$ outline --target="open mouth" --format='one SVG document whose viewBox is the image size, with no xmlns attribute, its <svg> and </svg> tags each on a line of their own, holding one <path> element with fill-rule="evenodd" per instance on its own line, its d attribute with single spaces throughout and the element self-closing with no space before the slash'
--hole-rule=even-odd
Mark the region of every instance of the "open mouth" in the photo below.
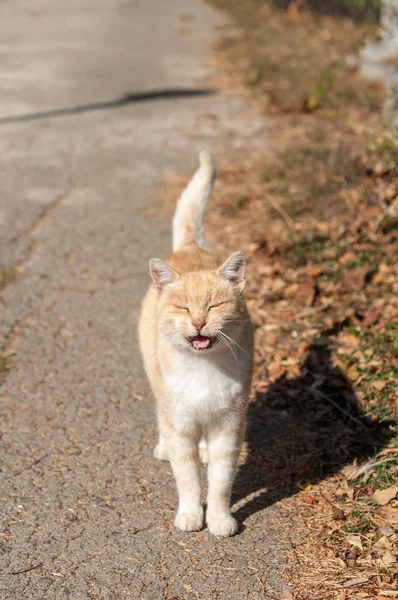
<svg viewBox="0 0 398 600">
<path fill-rule="evenodd" d="M 194 350 L 205 350 L 209 349 L 212 345 L 212 339 L 206 336 L 200 335 L 198 335 L 193 337 L 189 340 Z"/>
</svg>

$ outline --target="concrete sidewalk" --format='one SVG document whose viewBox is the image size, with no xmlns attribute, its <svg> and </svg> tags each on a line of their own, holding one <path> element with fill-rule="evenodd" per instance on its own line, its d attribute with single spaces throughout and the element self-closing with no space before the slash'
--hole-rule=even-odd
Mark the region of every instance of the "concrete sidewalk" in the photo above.
<svg viewBox="0 0 398 600">
<path fill-rule="evenodd" d="M 272 526 L 273 507 L 251 515 L 241 533 L 232 539 L 214 539 L 205 531 L 187 535 L 172 528 L 177 496 L 169 466 L 151 458 L 156 436 L 154 413 L 140 361 L 135 329 L 141 299 L 148 283 L 148 258 L 167 255 L 170 247 L 170 224 L 148 217 L 148 208 L 155 208 L 163 178 L 195 168 L 198 150 L 205 148 L 216 154 L 230 149 L 249 151 L 264 144 L 262 123 L 247 113 L 241 103 L 213 92 L 204 62 L 211 50 L 220 16 L 198 0 L 143 1 L 121 0 L 3 0 L 0 6 L 1 41 L 0 104 L 0 268 L 16 267 L 20 277 L 1 292 L 0 349 L 13 355 L 12 368 L 0 391 L 2 480 L 0 484 L 1 550 L 0 599 L 16 600 L 203 599 L 263 599 L 263 580 L 277 591 L 281 588 L 278 572 L 281 556 L 277 542 L 267 532 Z"/>
</svg>

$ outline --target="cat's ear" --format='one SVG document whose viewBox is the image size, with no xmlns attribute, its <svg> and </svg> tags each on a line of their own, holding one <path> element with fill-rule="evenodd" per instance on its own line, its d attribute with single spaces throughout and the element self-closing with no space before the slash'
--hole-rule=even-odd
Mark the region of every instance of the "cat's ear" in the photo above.
<svg viewBox="0 0 398 600">
<path fill-rule="evenodd" d="M 179 273 L 173 269 L 166 263 L 160 259 L 154 258 L 149 261 L 149 268 L 150 272 L 156 291 L 161 292 L 165 286 L 173 282 L 179 277 Z"/>
<path fill-rule="evenodd" d="M 241 292 L 244 288 L 245 282 L 245 269 L 246 261 L 243 252 L 239 251 L 232 254 L 221 266 L 218 270 L 218 274 L 224 279 L 229 281 L 238 287 Z"/>
</svg>

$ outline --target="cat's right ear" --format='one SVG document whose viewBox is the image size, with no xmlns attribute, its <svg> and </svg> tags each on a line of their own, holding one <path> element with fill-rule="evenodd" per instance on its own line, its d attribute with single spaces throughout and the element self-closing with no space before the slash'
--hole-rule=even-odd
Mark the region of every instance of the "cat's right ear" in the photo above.
<svg viewBox="0 0 398 600">
<path fill-rule="evenodd" d="M 149 261 L 149 268 L 150 272 L 155 288 L 157 292 L 161 292 L 165 286 L 173 282 L 179 277 L 179 273 L 173 269 L 166 263 L 160 259 L 154 258 Z"/>
</svg>

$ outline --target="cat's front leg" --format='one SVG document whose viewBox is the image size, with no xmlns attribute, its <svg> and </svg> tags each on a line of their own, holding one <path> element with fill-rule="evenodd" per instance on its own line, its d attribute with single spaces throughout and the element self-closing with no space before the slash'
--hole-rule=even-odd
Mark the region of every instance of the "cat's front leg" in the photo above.
<svg viewBox="0 0 398 600">
<path fill-rule="evenodd" d="M 161 433 L 159 435 L 159 440 L 157 445 L 156 445 L 153 453 L 155 458 L 162 461 L 168 461 L 169 459 L 169 455 L 166 443 Z"/>
<path fill-rule="evenodd" d="M 169 457 L 177 486 L 179 500 L 178 511 L 174 523 L 177 528 L 186 531 L 200 531 L 203 527 L 204 517 L 200 494 L 199 465 L 198 435 L 186 433 L 182 434 L 174 430 L 167 433 L 166 439 Z"/>
<path fill-rule="evenodd" d="M 206 521 L 210 532 L 215 535 L 228 537 L 233 535 L 237 532 L 238 524 L 230 512 L 230 500 L 232 487 L 235 477 L 238 459 L 242 442 L 242 425 L 238 423 L 236 427 L 227 426 L 215 428 L 209 431 L 207 438 L 207 445 L 209 462 L 208 467 L 208 491 Z"/>
</svg>

